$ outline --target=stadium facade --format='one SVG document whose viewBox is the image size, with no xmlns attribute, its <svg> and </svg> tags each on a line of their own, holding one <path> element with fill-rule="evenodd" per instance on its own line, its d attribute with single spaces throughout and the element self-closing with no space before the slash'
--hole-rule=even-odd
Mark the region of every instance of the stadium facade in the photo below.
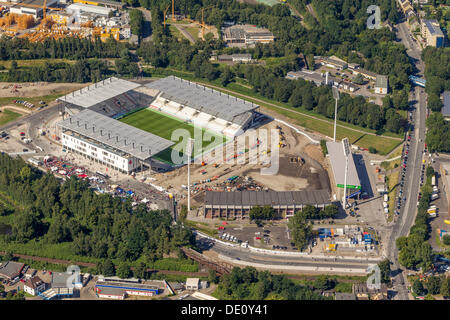
<svg viewBox="0 0 450 320">
<path fill-rule="evenodd" d="M 58 99 L 65 113 L 68 117 L 57 123 L 63 147 L 120 172 L 129 173 L 146 167 L 156 170 L 167 170 L 171 168 L 167 164 L 157 160 L 154 156 L 174 145 L 174 143 L 155 134 L 142 130 L 118 120 L 123 117 L 142 109 L 148 108 L 197 127 L 209 130 L 215 133 L 232 138 L 241 134 L 247 129 L 255 124 L 256 112 L 259 106 L 247 101 L 242 100 L 185 80 L 171 76 L 143 85 L 113 77 L 73 92 Z"/>
</svg>

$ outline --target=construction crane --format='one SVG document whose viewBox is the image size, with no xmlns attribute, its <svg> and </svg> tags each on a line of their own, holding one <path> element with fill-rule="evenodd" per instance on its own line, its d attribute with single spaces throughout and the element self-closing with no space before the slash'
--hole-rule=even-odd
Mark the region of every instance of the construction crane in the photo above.
<svg viewBox="0 0 450 320">
<path fill-rule="evenodd" d="M 46 10 L 48 9 L 55 10 L 59 11 L 64 9 L 60 8 L 58 8 L 48 7 L 46 6 L 47 2 L 47 0 L 44 0 L 42 7 L 41 5 L 27 4 L 26 3 L 20 4 L 25 7 L 42 8 L 43 10 L 43 19 L 47 18 L 46 17 Z"/>
<path fill-rule="evenodd" d="M 216 7 L 216 5 L 211 5 L 213 6 L 206 7 L 201 9 L 202 19 L 202 24 L 201 22 L 202 30 L 202 37 L 204 40 L 205 32 L 205 26 L 206 26 L 204 22 L 204 10 L 210 9 Z"/>
<path fill-rule="evenodd" d="M 170 5 L 165 9 L 164 14 L 164 28 L 165 30 L 166 22 L 166 14 L 168 10 L 170 7 Z"/>
</svg>

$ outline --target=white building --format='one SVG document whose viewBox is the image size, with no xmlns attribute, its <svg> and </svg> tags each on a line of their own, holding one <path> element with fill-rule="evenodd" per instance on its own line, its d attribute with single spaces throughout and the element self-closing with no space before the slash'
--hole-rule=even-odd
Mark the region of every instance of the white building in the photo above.
<svg viewBox="0 0 450 320">
<path fill-rule="evenodd" d="M 34 296 L 35 296 L 44 291 L 46 287 L 46 283 L 41 280 L 38 276 L 26 280 L 24 284 L 24 291 Z"/>
<path fill-rule="evenodd" d="M 86 4 L 78 3 L 73 3 L 66 8 L 66 11 L 70 13 L 78 12 L 83 13 L 90 13 L 104 16 L 108 16 L 111 11 L 113 11 L 113 9 L 101 6 L 90 5 Z"/>
<path fill-rule="evenodd" d="M 186 281 L 186 290 L 196 290 L 200 289 L 200 279 L 198 278 L 187 278 Z"/>
</svg>

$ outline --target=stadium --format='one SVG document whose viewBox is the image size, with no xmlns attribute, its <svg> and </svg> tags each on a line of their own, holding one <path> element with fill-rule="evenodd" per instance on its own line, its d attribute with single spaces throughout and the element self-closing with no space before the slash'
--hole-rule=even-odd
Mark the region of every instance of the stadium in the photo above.
<svg viewBox="0 0 450 320">
<path fill-rule="evenodd" d="M 57 123 L 63 148 L 80 154 L 92 160 L 124 173 L 130 173 L 134 171 L 142 171 L 146 168 L 158 171 L 166 171 L 177 167 L 170 158 L 174 149 L 182 156 L 183 144 L 171 141 L 172 133 L 177 129 L 185 129 L 194 137 L 194 130 L 199 129 L 203 134 L 207 132 L 215 138 L 210 141 L 202 141 L 201 147 L 194 151 L 193 157 L 197 157 L 206 152 L 233 139 L 248 129 L 257 125 L 263 116 L 256 111 L 260 106 L 174 76 L 170 76 L 144 85 L 113 77 L 88 86 L 59 98 L 63 120 Z"/>
</svg>

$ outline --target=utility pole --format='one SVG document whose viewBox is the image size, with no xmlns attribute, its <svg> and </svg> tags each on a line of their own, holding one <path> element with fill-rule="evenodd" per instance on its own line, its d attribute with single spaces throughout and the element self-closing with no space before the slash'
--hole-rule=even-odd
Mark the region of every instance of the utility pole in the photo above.
<svg viewBox="0 0 450 320">
<path fill-rule="evenodd" d="M 174 16 L 174 0 L 172 0 L 172 22 L 175 21 Z"/>
<path fill-rule="evenodd" d="M 348 165 L 348 159 L 351 154 L 348 138 L 344 138 L 342 141 L 343 148 L 345 157 L 346 157 L 345 173 L 344 184 L 344 189 L 343 204 L 344 210 L 346 209 L 347 201 L 347 195 L 346 197 L 347 189 L 347 185 Z"/>
<path fill-rule="evenodd" d="M 190 203 L 190 165 L 192 152 L 192 148 L 194 143 L 194 139 L 190 138 L 189 139 L 187 143 L 187 147 L 186 154 L 188 158 L 188 198 L 187 215 L 189 215 L 191 206 Z"/>
<path fill-rule="evenodd" d="M 336 136 L 337 118 L 337 106 L 339 98 L 339 92 L 337 88 L 333 86 L 332 89 L 333 97 L 335 100 L 335 115 L 334 124 L 334 131 L 333 142 L 336 142 Z"/>
</svg>

